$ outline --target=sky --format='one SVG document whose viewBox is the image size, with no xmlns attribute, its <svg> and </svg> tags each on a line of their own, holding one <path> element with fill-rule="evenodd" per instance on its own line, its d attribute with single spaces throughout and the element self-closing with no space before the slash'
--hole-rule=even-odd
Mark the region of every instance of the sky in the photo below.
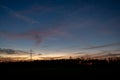
<svg viewBox="0 0 120 80">
<path fill-rule="evenodd" d="M 119 38 L 120 30 L 120 0 L 0 0 L 0 48 L 13 49 L 19 50 L 28 51 L 32 49 L 34 53 L 38 53 L 51 56 L 56 55 L 63 55 L 74 54 L 82 52 L 84 55 L 87 51 L 87 54 L 90 54 L 94 52 L 105 51 L 105 50 L 110 51 L 115 50 L 120 51 L 120 36 Z"/>
</svg>

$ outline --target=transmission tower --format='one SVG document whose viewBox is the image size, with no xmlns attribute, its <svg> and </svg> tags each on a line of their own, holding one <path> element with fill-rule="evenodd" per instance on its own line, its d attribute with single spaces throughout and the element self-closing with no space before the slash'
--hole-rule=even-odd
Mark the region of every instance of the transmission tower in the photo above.
<svg viewBox="0 0 120 80">
<path fill-rule="evenodd" d="M 30 61 L 32 61 L 32 54 L 33 50 L 30 50 Z"/>
</svg>

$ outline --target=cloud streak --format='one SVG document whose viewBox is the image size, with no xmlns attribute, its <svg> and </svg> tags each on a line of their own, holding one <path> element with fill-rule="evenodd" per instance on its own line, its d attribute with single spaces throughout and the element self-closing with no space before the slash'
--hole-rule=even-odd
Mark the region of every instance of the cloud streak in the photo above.
<svg viewBox="0 0 120 80">
<path fill-rule="evenodd" d="M 29 12 L 29 14 L 37 12 L 37 13 L 46 12 L 51 12 L 56 10 L 56 8 L 45 6 L 39 5 L 35 4 L 37 5 L 34 5 L 28 9 L 20 11 L 17 12 L 23 14 L 28 14 Z"/>
<path fill-rule="evenodd" d="M 12 61 L 16 60 L 14 61 L 18 60 L 16 61 L 21 60 L 29 60 L 30 58 L 30 52 L 26 51 L 19 50 L 9 49 L 4 49 L 0 48 L 0 61 Z M 39 59 L 39 57 L 43 54 L 37 53 L 38 54 L 35 53 L 32 54 L 33 59 Z"/>
<path fill-rule="evenodd" d="M 94 46 L 86 48 L 82 48 L 85 49 L 95 49 L 107 47 L 116 46 L 120 46 L 120 42 L 115 42 L 117 43 L 106 44 L 104 45 Z"/>
<path fill-rule="evenodd" d="M 29 53 L 24 51 L 18 50 L 8 49 L 4 49 L 0 48 L 0 54 L 7 54 L 11 55 L 13 54 L 17 54 L 21 55 L 19 54 L 23 55 L 24 53 L 24 55 Z"/>
<path fill-rule="evenodd" d="M 20 39 L 29 40 L 33 40 L 37 46 L 38 45 L 42 42 L 43 42 L 44 38 L 47 37 L 58 35 L 60 35 L 64 33 L 58 28 L 51 29 L 53 28 L 49 29 L 48 29 L 44 31 L 35 30 L 31 30 L 21 33 L 16 33 L 10 32 L 0 31 L 0 37 L 2 37 L 14 40 Z"/>
<path fill-rule="evenodd" d="M 16 12 L 10 8 L 6 6 L 2 5 L 0 5 L 0 7 L 1 7 L 13 16 L 19 19 L 32 24 L 35 23 L 39 23 L 39 21 L 34 20 L 28 17 L 22 15 Z"/>
</svg>

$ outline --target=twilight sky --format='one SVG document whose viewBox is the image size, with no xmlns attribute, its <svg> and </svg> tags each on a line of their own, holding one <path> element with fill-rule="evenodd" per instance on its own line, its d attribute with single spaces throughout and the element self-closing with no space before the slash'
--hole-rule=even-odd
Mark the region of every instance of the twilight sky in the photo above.
<svg viewBox="0 0 120 80">
<path fill-rule="evenodd" d="M 39 53 L 51 55 L 59 55 L 64 54 L 79 53 L 80 51 L 85 52 L 92 52 L 108 50 L 120 50 L 120 36 L 119 38 L 120 32 L 120 0 L 0 0 L 0 48 L 7 48 L 28 51 L 32 48 L 34 52 Z"/>
</svg>

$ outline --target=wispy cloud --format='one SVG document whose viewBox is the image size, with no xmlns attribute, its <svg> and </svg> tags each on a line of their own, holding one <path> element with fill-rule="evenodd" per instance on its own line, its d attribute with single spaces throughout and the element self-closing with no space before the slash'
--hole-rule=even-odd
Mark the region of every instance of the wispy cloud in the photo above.
<svg viewBox="0 0 120 80">
<path fill-rule="evenodd" d="M 44 38 L 47 37 L 54 36 L 55 35 L 59 35 L 63 34 L 61 30 L 58 28 L 51 29 L 53 28 L 49 29 L 48 29 L 44 31 L 34 30 L 30 30 L 22 33 L 18 33 L 8 32 L 2 31 L 0 32 L 0 36 L 3 37 L 10 39 L 17 40 L 18 39 L 31 40 L 35 41 L 35 44 L 38 45 L 42 42 L 43 42 Z"/>
<path fill-rule="evenodd" d="M 87 58 L 85 57 L 89 58 L 87 57 L 92 58 L 94 58 L 98 59 L 112 57 L 120 57 L 120 49 L 115 49 L 117 50 L 107 50 L 101 51 L 87 52 L 82 52 L 74 53 L 70 56 L 78 57 L 82 57 Z"/>
<path fill-rule="evenodd" d="M 86 48 L 82 48 L 85 49 L 95 49 L 107 47 L 116 46 L 120 46 L 120 42 L 115 42 L 117 43 L 106 44 L 104 45 L 94 46 Z"/>
<path fill-rule="evenodd" d="M 7 54 L 11 55 L 16 54 L 22 55 L 25 54 L 23 55 L 30 53 L 25 51 L 20 50 L 8 49 L 4 49 L 0 48 L 0 55 L 3 54 Z"/>
<path fill-rule="evenodd" d="M 46 6 L 44 5 L 45 6 L 41 5 L 36 5 L 38 4 L 34 5 L 33 5 L 29 8 L 25 10 L 19 11 L 17 12 L 23 14 L 28 14 L 29 12 L 29 14 L 37 12 L 40 12 L 38 13 L 46 11 L 47 12 L 51 12 L 55 10 L 55 8 Z"/>
<path fill-rule="evenodd" d="M 92 55 L 91 56 L 91 57 L 98 58 L 103 58 L 112 57 L 116 57 L 120 56 L 120 49 L 116 50 L 112 50 L 100 51 Z"/>
<path fill-rule="evenodd" d="M 0 61 L 11 61 L 18 60 L 16 61 L 21 60 L 29 60 L 30 58 L 30 52 L 26 51 L 19 50 L 9 49 L 4 49 L 0 48 Z M 33 59 L 39 59 L 39 57 L 43 54 L 39 53 L 34 53 L 34 51 L 32 55 Z"/>
<path fill-rule="evenodd" d="M 39 21 L 35 20 L 33 20 L 33 19 L 26 16 L 20 14 L 16 12 L 12 9 L 6 6 L 2 5 L 0 5 L 0 7 L 1 7 L 5 10 L 10 14 L 15 17 L 26 22 L 34 24 L 32 23 L 41 23 Z"/>
</svg>

